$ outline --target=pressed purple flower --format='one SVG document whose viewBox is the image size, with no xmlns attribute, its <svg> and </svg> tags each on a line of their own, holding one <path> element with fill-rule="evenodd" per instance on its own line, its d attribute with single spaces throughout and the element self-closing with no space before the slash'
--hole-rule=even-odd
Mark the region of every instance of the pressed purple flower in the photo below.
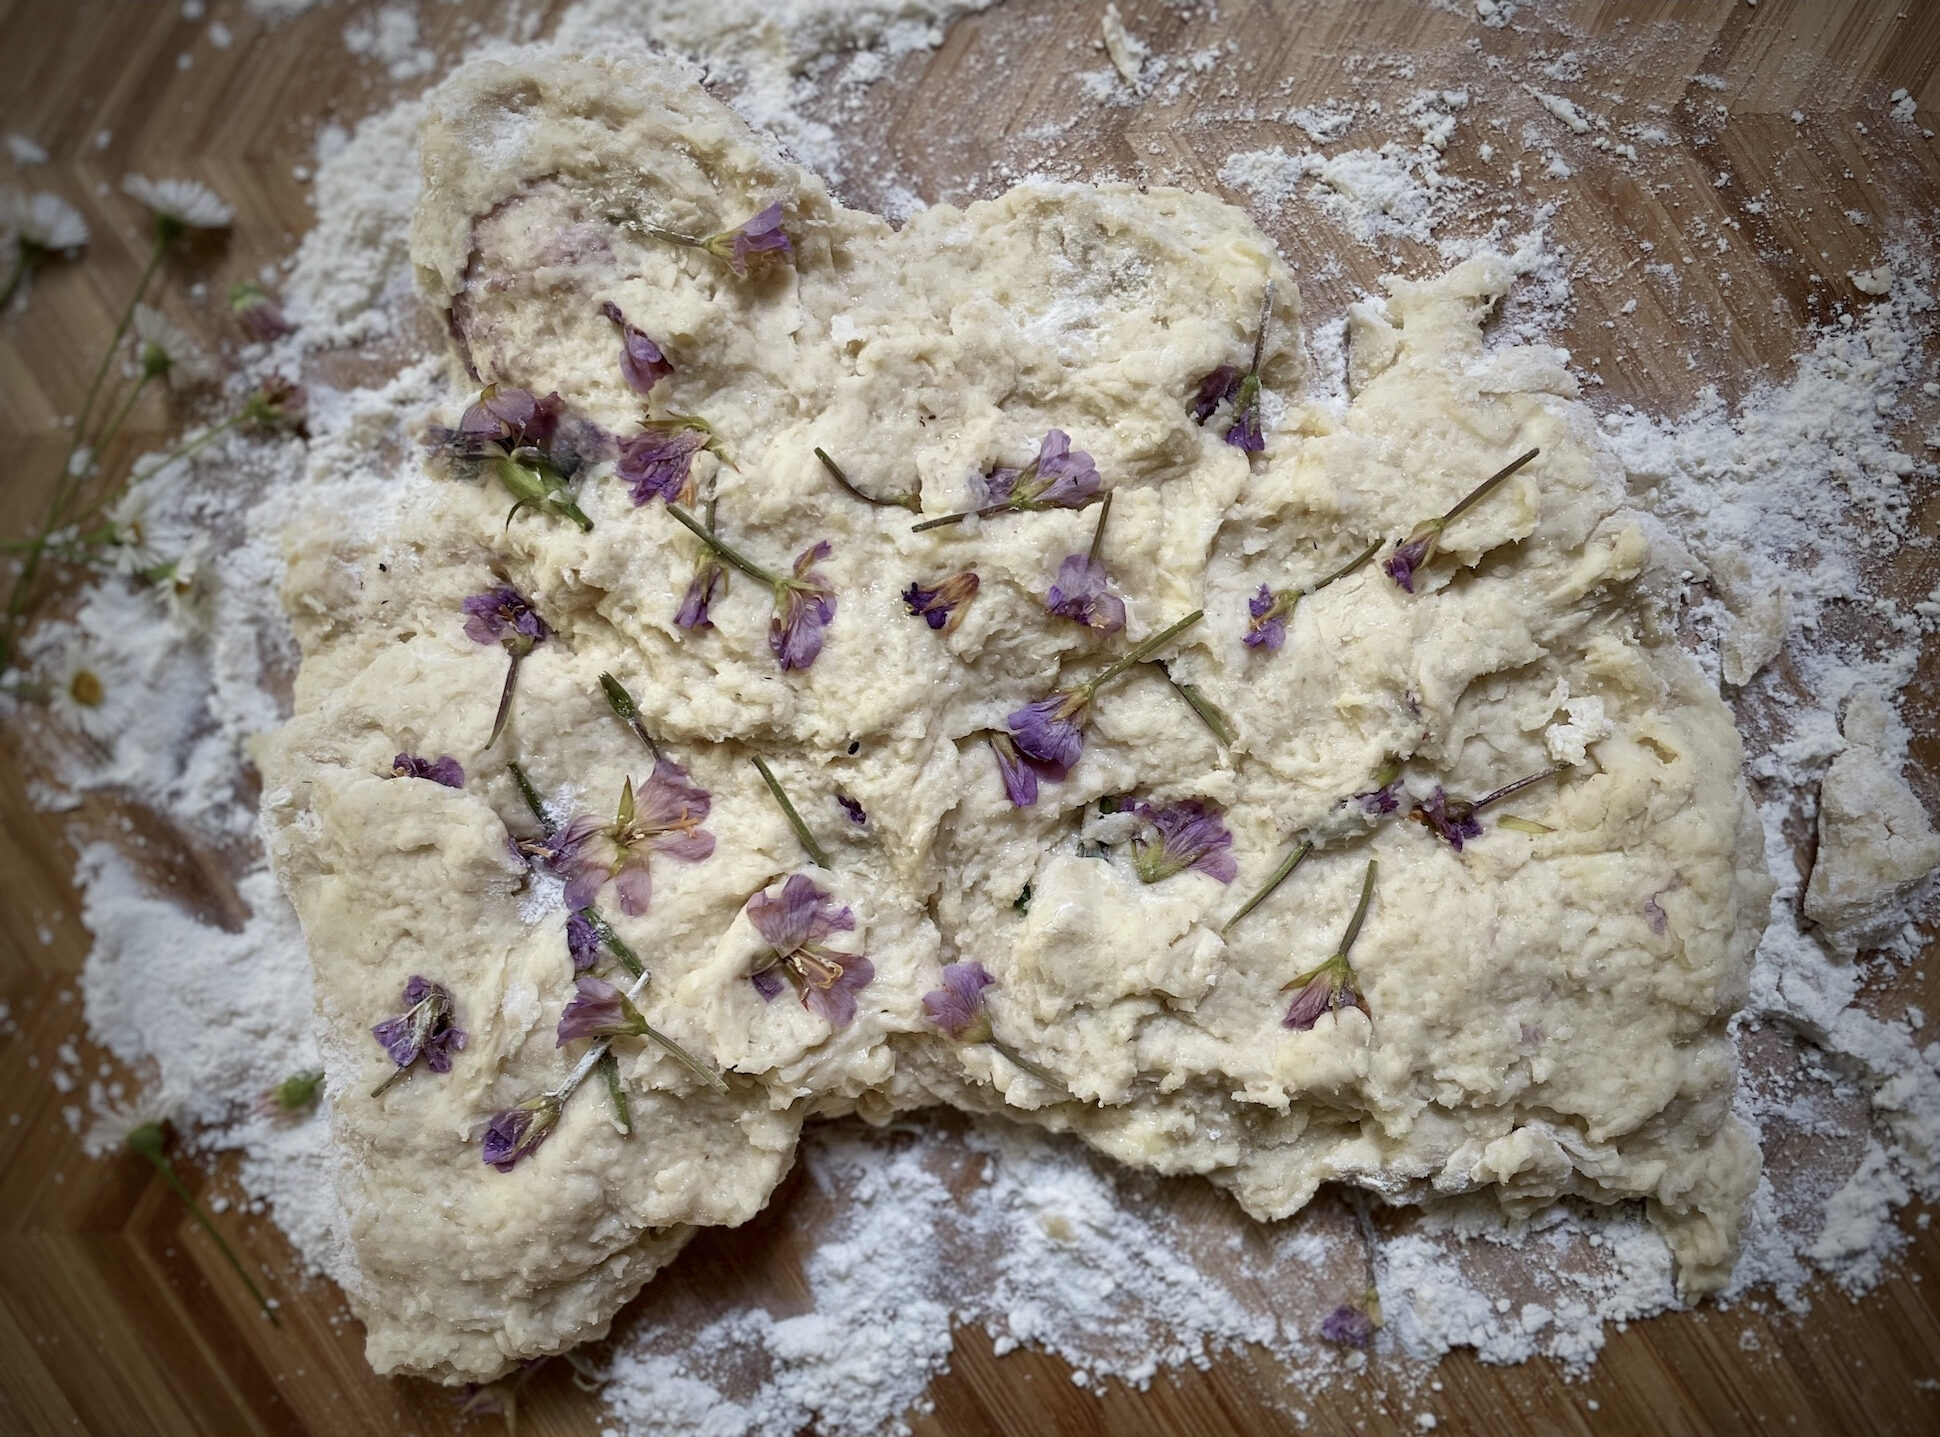
<svg viewBox="0 0 1940 1437">
<path fill-rule="evenodd" d="M 453 789 L 460 789 L 464 786 L 465 776 L 462 766 L 450 755 L 443 755 L 433 761 L 407 753 L 398 753 L 393 762 L 392 776 L 426 779 Z"/>
<path fill-rule="evenodd" d="M 850 822 L 858 827 L 867 826 L 868 816 L 863 806 L 859 801 L 837 791 L 834 796 L 837 803 L 842 809 Z"/>
<path fill-rule="evenodd" d="M 291 333 L 293 328 L 275 301 L 257 285 L 245 282 L 232 285 L 229 295 L 232 314 L 249 339 L 266 344 Z"/>
<path fill-rule="evenodd" d="M 748 918 L 773 950 L 768 961 L 756 965 L 749 977 L 765 1000 L 779 994 L 778 973 L 797 988 L 805 1008 L 823 1017 L 835 1030 L 848 1026 L 857 1012 L 857 994 L 874 979 L 874 966 L 865 956 L 829 949 L 821 940 L 855 927 L 851 909 L 831 903 L 829 894 L 803 874 L 789 876 L 778 895 L 764 890 L 747 901 Z"/>
<path fill-rule="evenodd" d="M 704 549 L 674 618 L 674 623 L 680 627 L 692 629 L 713 627 L 709 612 L 711 604 L 718 599 L 727 582 L 726 570 L 709 550 Z"/>
<path fill-rule="evenodd" d="M 590 906 L 608 881 L 615 883 L 620 910 L 631 917 L 646 913 L 652 894 L 650 855 L 656 851 L 683 862 L 699 862 L 713 854 L 715 838 L 700 827 L 711 809 L 711 795 L 690 780 L 685 769 L 667 758 L 658 759 L 648 780 L 636 794 L 630 778 L 626 779 L 613 823 L 607 825 L 589 814 L 576 817 L 552 839 L 553 865 L 566 880 L 565 906 L 576 911 Z"/>
<path fill-rule="evenodd" d="M 1374 888 L 1377 870 L 1376 861 L 1369 860 L 1359 901 L 1338 949 L 1327 961 L 1290 981 L 1281 991 L 1298 989 L 1281 1026 L 1298 1031 L 1311 1030 L 1322 1016 L 1330 1012 L 1339 1013 L 1351 1007 L 1358 1008 L 1372 1020 L 1371 1011 L 1360 989 L 1348 956 L 1364 922 Z"/>
<path fill-rule="evenodd" d="M 1438 784 L 1427 799 L 1416 803 L 1408 817 L 1423 824 L 1459 853 L 1466 842 L 1482 835 L 1482 826 L 1475 814 L 1475 805 L 1465 800 L 1450 798 Z"/>
<path fill-rule="evenodd" d="M 603 301 L 600 307 L 601 314 L 620 329 L 622 338 L 621 371 L 630 388 L 643 396 L 649 394 L 655 383 L 673 374 L 673 366 L 667 361 L 661 348 L 643 331 L 626 320 L 621 310 L 612 301 Z"/>
<path fill-rule="evenodd" d="M 478 398 L 464 411 L 452 442 L 459 451 L 477 457 L 508 455 L 519 448 L 549 449 L 564 413 L 564 402 L 555 391 L 539 399 L 526 389 L 493 384 L 486 387 Z"/>
<path fill-rule="evenodd" d="M 1512 475 L 1539 455 L 1540 450 L 1532 448 L 1486 479 L 1441 515 L 1418 525 L 1383 564 L 1383 568 L 1404 592 L 1413 594 L 1415 576 L 1437 553 L 1441 536 L 1451 522 L 1490 494 Z"/>
<path fill-rule="evenodd" d="M 556 1047 L 584 1038 L 643 1035 L 648 1028 L 643 1015 L 622 990 L 596 976 L 585 975 L 576 978 L 575 995 L 565 1006 L 557 1029 Z"/>
<path fill-rule="evenodd" d="M 1248 647 L 1278 651 L 1285 642 L 1287 624 L 1302 595 L 1300 590 L 1290 589 L 1276 592 L 1263 583 L 1257 594 L 1249 600 L 1249 625 L 1242 642 Z"/>
<path fill-rule="evenodd" d="M 813 565 L 832 554 L 832 545 L 825 539 L 804 550 L 795 562 L 792 577 L 781 578 L 775 585 L 775 610 L 769 625 L 769 647 L 784 671 L 809 668 L 823 647 L 825 631 L 836 613 L 836 595 L 824 576 L 813 569 Z"/>
<path fill-rule="evenodd" d="M 1080 508 L 1100 493 L 1101 479 L 1090 455 L 1083 451 L 1071 451 L 1068 434 L 1054 428 L 1044 437 L 1037 457 L 1012 490 L 1009 501 L 1014 506 L 1039 509 L 1050 507 Z"/>
<path fill-rule="evenodd" d="M 573 911 L 566 921 L 567 947 L 575 972 L 582 972 L 597 964 L 601 943 L 600 936 L 596 927 L 583 911 Z"/>
<path fill-rule="evenodd" d="M 774 201 L 739 226 L 706 237 L 701 244 L 708 252 L 725 261 L 737 276 L 746 277 L 750 259 L 792 251 L 791 241 L 781 227 L 783 207 L 780 201 Z"/>
<path fill-rule="evenodd" d="M 1009 467 L 995 467 L 974 479 L 974 488 L 978 510 L 996 510 L 1007 505 L 1026 470 Z"/>
<path fill-rule="evenodd" d="M 1132 840 L 1134 865 L 1142 881 L 1151 884 L 1191 868 L 1228 884 L 1237 876 L 1237 864 L 1232 852 L 1233 837 L 1221 819 L 1220 809 L 1205 799 L 1191 799 L 1159 807 L 1140 802 L 1133 811 L 1156 831 L 1155 836 L 1141 833 Z"/>
<path fill-rule="evenodd" d="M 1226 364 L 1216 367 L 1199 381 L 1190 410 L 1193 420 L 1202 425 L 1211 417 L 1221 404 L 1237 396 L 1241 381 L 1241 374 L 1236 366 Z"/>
<path fill-rule="evenodd" d="M 1352 799 L 1359 804 L 1365 812 L 1371 815 L 1384 816 L 1396 812 L 1399 807 L 1400 783 L 1398 778 L 1374 789 L 1355 794 Z"/>
<path fill-rule="evenodd" d="M 993 730 L 987 732 L 1007 797 L 1014 806 L 1032 806 L 1038 800 L 1041 766 L 1023 757 L 1009 734 Z M 1065 775 L 1062 769 L 1055 775 L 1059 780 Z"/>
<path fill-rule="evenodd" d="M 1103 563 L 1084 554 L 1072 554 L 1065 558 L 1047 595 L 1046 607 L 1051 614 L 1070 619 L 1099 632 L 1115 632 L 1123 629 L 1126 617 L 1124 601 L 1110 591 L 1107 572 Z"/>
<path fill-rule="evenodd" d="M 990 1035 L 990 1022 L 985 1009 L 983 990 L 996 981 L 981 963 L 973 960 L 946 965 L 942 971 L 943 987 L 926 994 L 922 1000 L 925 1013 L 931 1022 L 959 1041 L 972 1042 L 987 1041 Z"/>
<path fill-rule="evenodd" d="M 681 418 L 650 422 L 639 434 L 620 441 L 616 469 L 619 476 L 628 485 L 633 503 L 641 507 L 656 497 L 670 503 L 692 504 L 695 492 L 692 470 L 694 456 L 713 444 L 712 430 L 698 419 Z"/>
<path fill-rule="evenodd" d="M 1005 720 L 1019 753 L 1028 759 L 1067 770 L 1076 763 L 1082 752 L 1083 732 L 1088 721 L 1092 694 L 1087 686 L 1058 692 L 1013 711 Z"/>
<path fill-rule="evenodd" d="M 555 1094 L 547 1093 L 494 1114 L 483 1137 L 482 1160 L 505 1174 L 511 1172 L 518 1161 L 528 1156 L 540 1146 L 556 1124 L 563 1109 L 563 1103 Z"/>
<path fill-rule="evenodd" d="M 933 588 L 914 583 L 901 595 L 910 614 L 925 620 L 933 630 L 940 630 L 947 635 L 957 628 L 980 587 L 979 576 L 973 571 L 965 571 L 939 581 Z"/>
<path fill-rule="evenodd" d="M 1243 380 L 1235 400 L 1234 419 L 1224 437 L 1226 443 L 1248 453 L 1261 452 L 1264 448 L 1264 437 L 1260 377 L 1255 371 Z"/>
<path fill-rule="evenodd" d="M 1376 1330 L 1376 1324 L 1370 1315 L 1359 1307 L 1343 1304 L 1332 1311 L 1322 1321 L 1319 1332 L 1325 1340 L 1342 1345 L 1363 1349 L 1369 1345 Z"/>
<path fill-rule="evenodd" d="M 475 642 L 481 644 L 499 643 L 510 649 L 529 650 L 531 646 L 549 637 L 550 631 L 529 600 L 509 585 L 501 586 L 467 597 L 460 606 L 466 615 L 465 632 Z"/>
<path fill-rule="evenodd" d="M 401 999 L 406 1011 L 372 1026 L 371 1032 L 397 1068 L 372 1094 L 379 1095 L 421 1058 L 430 1070 L 439 1074 L 450 1071 L 453 1053 L 465 1047 L 468 1036 L 455 1025 L 452 996 L 443 985 L 415 974 L 406 982 Z"/>
</svg>

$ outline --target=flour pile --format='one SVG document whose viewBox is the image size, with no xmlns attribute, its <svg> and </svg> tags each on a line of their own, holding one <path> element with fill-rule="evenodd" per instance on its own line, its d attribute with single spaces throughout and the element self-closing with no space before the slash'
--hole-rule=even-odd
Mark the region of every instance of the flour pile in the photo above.
<svg viewBox="0 0 1940 1437">
<path fill-rule="evenodd" d="M 1852 303 L 1810 329 L 1792 371 L 1669 417 L 1605 405 L 1600 425 L 1644 504 L 1692 551 L 1687 637 L 1737 707 L 1778 890 L 1738 1033 L 1745 1069 L 1739 1112 L 1762 1133 L 1768 1162 L 1730 1299 L 1798 1305 L 1816 1272 L 1857 1293 L 1879 1282 L 1905 1241 L 1895 1210 L 1940 1195 L 1940 1045 L 1923 1040 L 1925 1014 L 1880 1003 L 1925 941 L 1924 819 L 1901 780 L 1908 734 L 1894 707 L 1940 617 L 1940 583 L 1912 519 L 1935 470 L 1934 279 L 1918 235 L 1907 235 Z M 623 1315 L 606 1358 L 611 1432 L 787 1434 L 812 1419 L 828 1434 L 893 1430 L 948 1362 L 955 1323 L 1059 1353 L 1085 1382 L 1131 1381 L 1252 1343 L 1285 1365 L 1289 1413 L 1363 1359 L 1317 1338 L 1325 1312 L 1378 1290 L 1384 1355 L 1425 1363 L 1458 1345 L 1505 1363 L 1544 1353 L 1575 1366 L 1594 1360 L 1607 1326 L 1674 1306 L 1668 1252 L 1636 1213 L 1557 1210 L 1519 1230 L 1462 1203 L 1389 1214 L 1331 1196 L 1273 1228 L 1250 1223 L 1198 1186 L 1129 1176 L 1065 1143 L 998 1122 L 812 1128 L 785 1204 L 812 1311 L 780 1313 L 672 1270 Z M 35 633 L 33 663 L 56 676 L 84 668 L 103 680 L 104 703 L 80 706 L 61 682 L 50 705 L 11 714 L 44 768 L 37 801 L 54 808 L 109 794 L 155 815 L 149 847 L 85 834 L 78 874 L 95 947 L 82 984 L 91 1034 L 163 1096 L 204 1150 L 236 1150 L 251 1206 L 274 1215 L 309 1268 L 328 1277 L 342 1262 L 317 1120 L 290 1125 L 255 1112 L 259 1092 L 314 1061 L 307 960 L 293 920 L 262 865 L 239 747 L 282 717 L 292 650 L 276 594 L 297 472 L 351 524 L 381 529 L 397 497 L 390 475 L 444 381 L 412 299 L 404 242 L 416 196 L 416 100 L 406 98 L 355 127 L 319 135 L 316 224 L 279 283 L 297 333 L 246 353 L 235 391 L 267 371 L 302 374 L 312 401 L 308 447 L 230 438 L 128 497 L 159 554 L 201 556 L 195 590 L 173 605 L 115 578 Z M 1583 146 L 1630 162 L 1656 142 L 1647 119 L 1626 126 L 1567 98 L 1568 65 L 1518 88 L 1461 83 L 1384 112 L 1308 95 L 1281 113 L 1311 144 L 1228 154 L 1220 174 L 1271 228 L 1277 207 L 1316 205 L 1384 255 L 1403 242 L 1456 258 L 1486 243 L 1515 250 L 1533 296 L 1510 303 L 1504 336 L 1526 339 L 1570 310 L 1571 272 L 1546 234 L 1552 197 L 1521 190 L 1513 207 L 1483 201 L 1442 162 L 1453 136 L 1511 89 L 1530 107 L 1540 168 L 1560 182 Z M 643 28 L 710 68 L 731 100 L 834 181 L 869 167 L 842 145 L 840 121 L 901 58 L 935 45 L 964 3 L 717 3 L 661 5 Z M 421 37 L 384 19 L 345 35 L 401 80 L 420 76 Z M 554 33 L 573 44 L 643 27 L 618 0 L 571 7 Z M 232 891 L 178 866 L 176 893 L 156 896 L 171 830 L 239 875 Z M 69 1125 L 129 1096 L 66 1053 L 53 1081 L 74 1093 Z M 1345 321 L 1312 295 L 1317 374 L 1345 390 Z M 1192 61 L 1126 51 L 1138 87 L 1193 77 Z M 1868 846 L 1865 817 L 1885 812 L 1904 843 Z M 854 186 L 880 202 L 899 181 L 870 169 Z M 775 1263 L 794 1260 L 771 1224 L 756 1226 Z M 1916 555 L 1926 592 L 1906 598 L 1905 554 Z M 1101 91 L 1131 87 L 1115 51 Z M 1426 1370 L 1396 1360 L 1389 1380 L 1426 1382 Z M 1854 826 L 1819 851 L 1821 824 Z"/>
</svg>

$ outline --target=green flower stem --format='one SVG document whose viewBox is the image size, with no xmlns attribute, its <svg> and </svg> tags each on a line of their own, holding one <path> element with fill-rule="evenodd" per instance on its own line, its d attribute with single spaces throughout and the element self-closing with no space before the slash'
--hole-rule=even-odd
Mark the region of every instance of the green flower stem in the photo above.
<svg viewBox="0 0 1940 1437">
<path fill-rule="evenodd" d="M 816 457 L 835 481 L 853 497 L 864 503 L 881 507 L 898 507 L 920 513 L 920 495 L 914 491 L 908 491 L 888 497 L 877 497 L 864 492 L 854 485 L 840 466 L 819 446 L 813 450 Z"/>
<path fill-rule="evenodd" d="M 507 762 L 507 767 L 529 809 L 539 823 L 544 834 L 549 839 L 557 832 L 559 825 L 545 807 L 534 786 L 520 764 L 515 760 Z"/>
<path fill-rule="evenodd" d="M 783 577 L 754 563 L 727 544 L 711 529 L 679 506 L 669 503 L 666 507 L 669 514 L 695 534 L 724 561 L 753 578 L 774 588 L 780 588 L 786 581 Z"/>
<path fill-rule="evenodd" d="M 755 754 L 751 760 L 802 846 L 817 865 L 829 870 L 832 865 L 826 853 L 817 842 L 764 759 Z"/>
<path fill-rule="evenodd" d="M 73 436 L 62 470 L 63 477 L 70 471 L 74 457 L 85 440 L 86 426 L 113 358 L 132 321 L 136 307 L 141 302 L 175 235 L 159 228 L 155 246 L 133 293 L 119 320 L 106 350 L 92 378 L 75 422 Z"/>
<path fill-rule="evenodd" d="M 599 682 L 610 707 L 642 742 L 657 762 L 662 756 L 659 746 L 641 718 L 637 705 L 628 690 L 611 673 L 603 672 L 599 676 Z"/>
<path fill-rule="evenodd" d="M 240 412 L 208 428 L 197 437 L 179 446 L 152 468 L 137 477 L 141 483 L 148 483 L 178 462 L 191 457 L 219 437 L 247 419 L 247 412 Z M 70 520 L 71 524 L 81 524 L 96 516 L 106 506 L 109 496 L 102 496 Z"/>
<path fill-rule="evenodd" d="M 1303 591 L 1306 596 L 1315 593 L 1337 581 L 1347 577 L 1363 566 L 1378 553 L 1385 541 L 1377 540 L 1344 565 L 1329 574 L 1316 583 L 1311 589 Z"/>
<path fill-rule="evenodd" d="M 1151 660 L 1152 666 L 1158 669 L 1168 683 L 1191 708 L 1220 744 L 1229 747 L 1236 741 L 1229 721 L 1222 711 L 1207 698 L 1197 685 L 1178 681 L 1163 660 Z"/>
<path fill-rule="evenodd" d="M 1540 448 L 1531 448 L 1484 481 L 1440 517 L 1438 527 L 1444 528 L 1455 519 L 1484 498 L 1503 482 L 1540 454 Z"/>
<path fill-rule="evenodd" d="M 1555 766 L 1517 780 L 1494 791 L 1475 801 L 1471 812 L 1479 812 L 1486 807 L 1511 796 L 1538 783 L 1566 772 L 1570 766 L 1565 764 Z"/>
<path fill-rule="evenodd" d="M 1107 520 L 1111 509 L 1114 491 L 1106 491 L 1101 504 L 1101 511 L 1097 521 L 1088 554 L 1089 561 L 1096 562 L 1100 555 Z"/>
<path fill-rule="evenodd" d="M 1370 857 L 1358 903 L 1333 960 L 1346 967 L 1348 955 L 1362 927 L 1374 890 L 1377 872 L 1377 862 Z"/>
<path fill-rule="evenodd" d="M 645 974 L 644 965 L 630 947 L 621 939 L 604 918 L 590 905 L 579 911 L 592 927 L 602 943 L 616 956 L 635 978 L 643 978 Z"/>
<path fill-rule="evenodd" d="M 519 666 L 523 658 L 531 651 L 533 640 L 522 636 L 518 641 L 506 641 L 504 646 L 509 660 L 507 673 L 490 734 L 485 749 L 489 750 L 499 739 L 509 719 Z"/>
<path fill-rule="evenodd" d="M 1248 373 L 1257 382 L 1263 356 L 1264 338 L 1269 320 L 1276 286 L 1270 279 L 1264 288 L 1262 301 L 1251 362 Z"/>
<path fill-rule="evenodd" d="M 1299 865 L 1312 851 L 1313 843 L 1308 840 L 1300 842 L 1261 887 L 1226 921 L 1221 930 L 1222 936 L 1230 932 L 1235 925 L 1268 897 Z"/>
<path fill-rule="evenodd" d="M 653 1042 L 697 1076 L 718 1094 L 726 1095 L 729 1090 L 725 1079 L 717 1072 L 685 1049 L 671 1038 L 651 1026 L 642 1019 L 640 1024 L 641 1035 Z"/>
<path fill-rule="evenodd" d="M 993 1036 L 985 1039 L 986 1044 L 1023 1072 L 1039 1082 L 1069 1096 L 1069 1087 L 1064 1081 L 1041 1066 L 1025 1058 L 1008 1044 Z"/>
<path fill-rule="evenodd" d="M 629 1102 L 619 1074 L 617 1059 L 609 1046 L 600 1056 L 599 1066 L 623 1134 L 631 1137 L 632 1128 Z"/>
<path fill-rule="evenodd" d="M 1196 610 L 1158 633 L 1147 638 L 1084 685 L 1081 690 L 1088 699 L 1102 686 L 1128 669 L 1151 658 L 1157 651 L 1193 625 L 1203 616 L 1203 610 Z"/>
<path fill-rule="evenodd" d="M 278 1322 L 275 1311 L 223 1237 L 182 1182 L 164 1149 L 165 1135 L 161 1123 L 146 1123 L 132 1131 L 126 1139 L 128 1146 L 150 1163 L 213 1241 L 272 1323 Z"/>
</svg>

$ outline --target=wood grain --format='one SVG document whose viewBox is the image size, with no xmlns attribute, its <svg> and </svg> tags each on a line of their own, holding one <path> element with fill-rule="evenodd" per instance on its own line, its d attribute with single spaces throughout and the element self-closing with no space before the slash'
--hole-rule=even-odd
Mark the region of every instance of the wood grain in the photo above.
<svg viewBox="0 0 1940 1437">
<path fill-rule="evenodd" d="M 1120 0 L 1127 25 L 1166 57 L 1235 42 L 1180 90 L 1120 104 L 1092 101 L 1072 76 L 1100 68 L 1099 5 L 1014 2 L 956 23 L 939 51 L 906 57 L 855 106 L 828 113 L 867 163 L 841 185 L 851 203 L 888 205 L 903 188 L 932 200 L 982 197 L 1025 171 L 1218 187 L 1228 153 L 1306 139 L 1278 118 L 1289 105 L 1347 96 L 1396 108 L 1418 87 L 1471 88 L 1476 98 L 1446 165 L 1487 192 L 1523 161 L 1518 201 L 1563 200 L 1549 233 L 1575 263 L 1574 308 L 1562 342 L 1606 387 L 1594 400 L 1676 412 L 1706 383 L 1734 396 L 1783 371 L 1806 326 L 1863 303 L 1844 275 L 1878 262 L 1881 238 L 1940 214 L 1940 160 L 1931 139 L 1886 118 L 1888 92 L 1910 89 L 1927 125 L 1940 105 L 1940 5 L 1588 3 L 1520 13 L 1511 28 L 1478 28 L 1470 14 L 1413 4 L 1223 4 L 1202 9 Z M 360 1331 L 329 1284 L 304 1278 L 270 1220 L 232 1208 L 216 1220 L 283 1301 L 279 1325 L 264 1324 L 207 1239 L 139 1161 L 85 1159 L 48 1074 L 59 1046 L 75 1041 L 90 1075 L 104 1060 L 85 1045 L 76 982 L 87 947 L 68 873 L 73 835 L 116 832 L 111 805 L 55 816 L 31 809 L 22 764 L 0 764 L 0 1143 L 0 1431 L 26 1434 L 443 1433 L 460 1421 L 450 1394 L 425 1383 L 378 1380 L 363 1365 Z M 174 5 L 0 5 L 11 79 L 0 95 L 0 131 L 31 135 L 53 159 L 21 178 L 79 203 L 95 231 L 85 263 L 50 267 L 0 327 L 0 433 L 12 462 L 0 493 L 0 532 L 32 524 L 70 412 L 144 258 L 145 233 L 113 188 L 128 169 L 204 177 L 239 207 L 232 235 L 173 262 L 172 289 L 207 288 L 174 311 L 220 345 L 226 285 L 283 256 L 311 221 L 301 166 L 323 122 L 347 123 L 391 100 L 400 86 L 344 51 L 343 27 L 371 6 L 322 6 L 272 28 L 232 1 L 207 7 L 235 36 L 224 50 Z M 1573 1383 L 1544 1361 L 1496 1370 L 1460 1353 L 1441 1365 L 1438 1390 L 1410 1391 L 1382 1364 L 1307 1401 L 1308 1432 L 1412 1433 L 1423 1410 L 1457 1433 L 1921 1433 L 1940 1431 L 1940 1239 L 1916 1230 L 1904 1272 L 1858 1303 L 1821 1289 L 1803 1319 L 1760 1305 L 1671 1315 L 1616 1333 L 1590 1379 Z M 1259 1353 L 1160 1376 L 1148 1390 L 1076 1391 L 1063 1363 L 1030 1351 L 996 1357 L 985 1334 L 968 1329 L 914 1428 L 926 1437 L 1040 1433 L 1190 1437 L 1294 1430 L 1281 1374 Z M 1331 314 L 1389 270 L 1429 272 L 1442 258 L 1406 240 L 1372 252 L 1315 209 L 1260 214 L 1302 278 L 1310 313 Z M 789 1211 L 803 1198 L 794 1179 L 749 1228 L 702 1236 L 663 1281 L 702 1290 L 725 1282 L 797 1307 L 805 1298 Z M 1575 56 L 1586 78 L 1569 89 L 1619 125 L 1648 119 L 1666 134 L 1634 165 L 1571 144 L 1508 78 Z M 232 913 L 235 854 L 183 852 L 180 835 L 146 832 L 157 876 Z M 599 1409 L 555 1362 L 525 1389 L 522 1432 L 593 1434 Z M 425 38 L 448 63 L 497 6 L 455 2 L 422 11 Z M 1940 1012 L 1940 964 L 1928 964 L 1870 995 L 1888 1013 L 1912 1002 Z M 1892 559 L 1901 593 L 1929 593 L 1940 561 L 1931 550 Z M 153 448 L 176 422 L 159 399 L 136 412 L 126 448 Z M 241 1197 L 232 1167 L 184 1170 L 203 1197 Z M 1940 725 L 1924 724 L 1914 749 L 1924 774 L 1940 773 Z M 1940 675 L 1930 646 L 1915 688 L 1931 704 Z M 1542 174 L 1548 145 L 1569 155 L 1569 180 Z M 1940 529 L 1935 495 L 1918 495 L 1922 532 Z"/>
</svg>

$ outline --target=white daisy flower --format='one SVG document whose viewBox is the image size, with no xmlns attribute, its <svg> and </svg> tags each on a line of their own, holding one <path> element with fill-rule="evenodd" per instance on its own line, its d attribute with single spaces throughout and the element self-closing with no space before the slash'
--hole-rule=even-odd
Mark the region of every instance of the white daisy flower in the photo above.
<svg viewBox="0 0 1940 1437">
<path fill-rule="evenodd" d="M 96 1120 L 82 1140 L 84 1149 L 91 1157 L 102 1158 L 118 1152 L 135 1131 L 152 1124 L 164 1124 L 174 1120 L 181 1100 L 164 1088 L 150 1093 L 143 1093 L 129 1103 L 113 1105 L 98 1111 Z"/>
<path fill-rule="evenodd" d="M 129 174 L 121 181 L 123 191 L 147 207 L 155 216 L 159 226 L 178 230 L 191 228 L 214 229 L 227 227 L 234 218 L 234 210 L 210 188 L 198 181 L 182 179 L 152 180 L 137 174 Z"/>
<path fill-rule="evenodd" d="M 0 190 L 0 227 L 12 231 L 18 243 L 45 252 L 77 250 L 88 243 L 90 234 L 86 221 L 76 208 L 57 195 L 46 191 L 29 194 L 10 186 Z"/>
<path fill-rule="evenodd" d="M 145 304 L 137 304 L 133 321 L 138 364 L 145 375 L 164 377 L 172 389 L 210 382 L 215 378 L 215 370 L 201 350 L 182 328 L 164 313 Z"/>
</svg>

